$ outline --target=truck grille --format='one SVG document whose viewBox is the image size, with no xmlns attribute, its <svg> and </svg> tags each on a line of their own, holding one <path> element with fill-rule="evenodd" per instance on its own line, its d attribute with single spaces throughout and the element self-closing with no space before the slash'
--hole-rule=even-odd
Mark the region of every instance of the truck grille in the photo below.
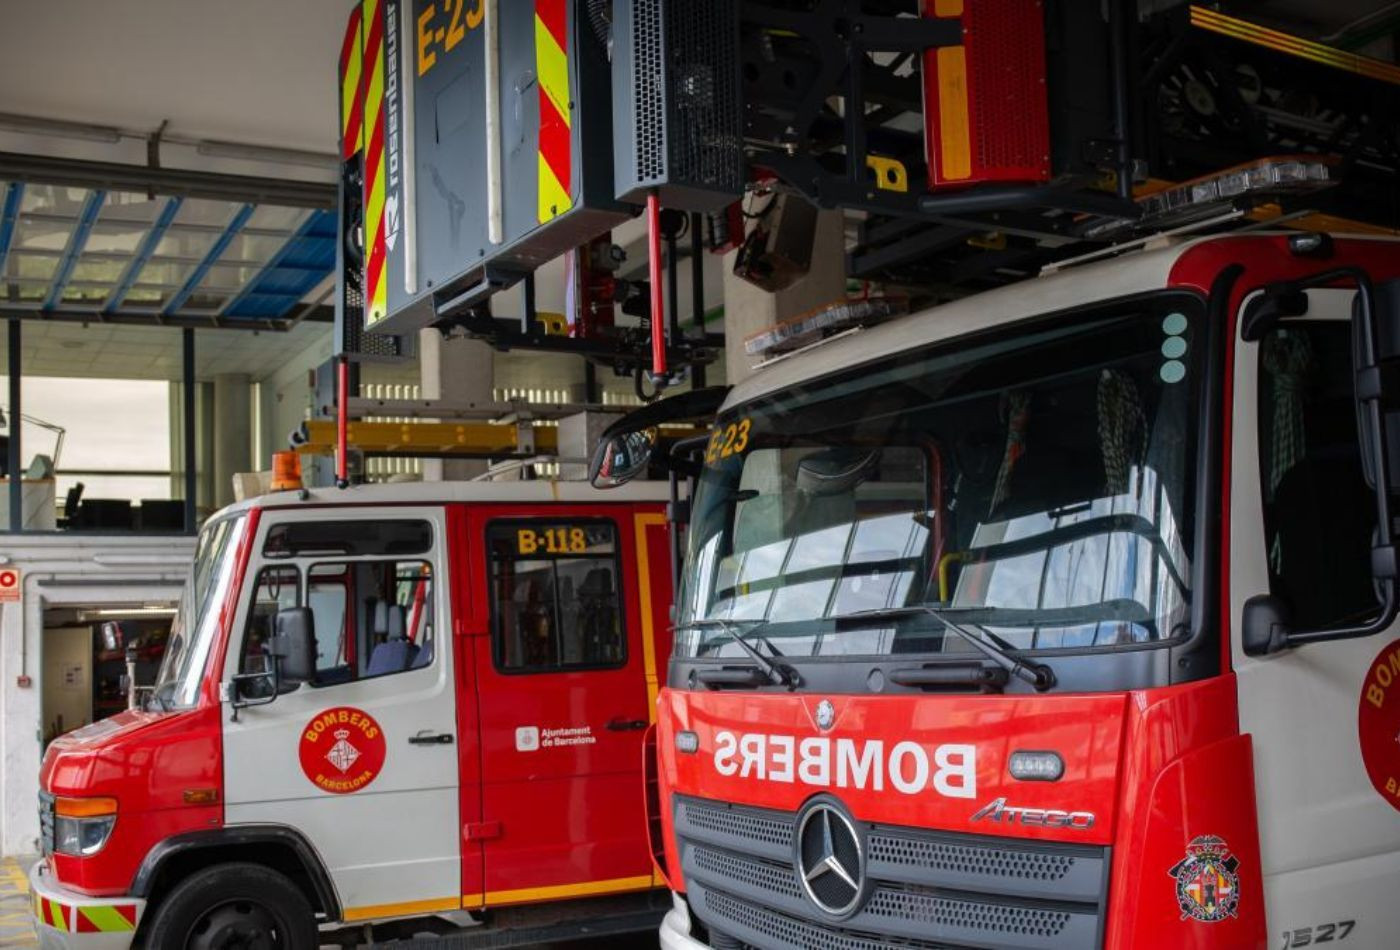
<svg viewBox="0 0 1400 950">
<path fill-rule="evenodd" d="M 54 833 L 55 799 L 53 795 L 41 790 L 39 797 L 39 814 L 41 834 L 41 846 L 42 852 L 45 857 L 52 855 L 54 850 Z"/>
<path fill-rule="evenodd" d="M 674 803 L 676 832 L 691 910 L 714 933 L 771 950 L 801 950 L 815 946 L 852 950 L 881 950 L 892 947 L 925 950 L 994 946 L 1007 948 L 1100 947 L 1110 858 L 1108 849 L 874 825 L 863 827 L 868 891 L 858 910 L 844 920 L 832 921 L 805 896 L 795 863 L 796 814 L 677 796 Z"/>
</svg>

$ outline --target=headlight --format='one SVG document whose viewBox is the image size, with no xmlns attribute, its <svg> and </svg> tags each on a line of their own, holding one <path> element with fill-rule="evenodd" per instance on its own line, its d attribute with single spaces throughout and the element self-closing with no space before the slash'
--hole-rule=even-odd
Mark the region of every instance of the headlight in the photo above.
<svg viewBox="0 0 1400 950">
<path fill-rule="evenodd" d="M 90 856 L 100 851 L 109 838 L 116 822 L 116 800 L 108 798 L 76 799 L 60 798 L 55 801 L 54 838 L 54 850 L 58 853 L 78 857 Z"/>
</svg>

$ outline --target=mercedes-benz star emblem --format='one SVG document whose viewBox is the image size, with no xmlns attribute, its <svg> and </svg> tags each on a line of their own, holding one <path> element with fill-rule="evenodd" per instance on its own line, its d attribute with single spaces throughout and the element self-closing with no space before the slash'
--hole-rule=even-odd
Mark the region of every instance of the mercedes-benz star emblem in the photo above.
<svg viewBox="0 0 1400 950">
<path fill-rule="evenodd" d="M 853 822 L 835 805 L 819 800 L 808 807 L 799 821 L 796 844 L 796 860 L 798 875 L 807 897 L 822 911 L 834 917 L 846 917 L 857 909 L 864 895 L 865 859 L 859 835 Z"/>
<path fill-rule="evenodd" d="M 835 718 L 835 711 L 834 706 L 829 700 L 823 699 L 817 704 L 815 717 L 817 726 L 823 731 L 828 730 L 833 726 Z"/>
</svg>

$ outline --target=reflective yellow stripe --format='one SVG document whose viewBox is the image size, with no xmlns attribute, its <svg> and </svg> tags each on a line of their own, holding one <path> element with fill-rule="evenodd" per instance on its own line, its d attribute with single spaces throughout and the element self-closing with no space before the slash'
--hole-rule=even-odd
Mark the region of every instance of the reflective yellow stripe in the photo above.
<svg viewBox="0 0 1400 950">
<path fill-rule="evenodd" d="M 382 30 L 378 49 L 369 50 L 369 81 L 366 88 L 363 127 L 363 138 L 367 148 L 373 141 L 375 131 L 382 121 L 385 76 L 384 35 Z M 386 195 L 386 144 L 381 136 L 380 151 L 376 173 L 369 184 L 365 212 L 365 257 L 367 268 L 374 251 L 384 214 Z M 383 319 L 387 314 L 387 254 L 380 260 L 377 275 L 366 275 L 366 293 L 372 285 L 374 289 L 372 298 L 366 301 L 366 324 L 371 325 Z M 367 42 L 373 29 L 372 24 L 381 23 L 383 18 L 382 0 L 364 0 L 363 34 Z"/>
<path fill-rule="evenodd" d="M 535 37 L 538 80 L 541 87 L 553 103 L 566 124 L 571 126 L 569 72 L 567 55 L 538 14 L 535 18 Z"/>
<path fill-rule="evenodd" d="M 1193 5 L 1190 9 L 1190 21 L 1193 26 L 1297 57 L 1394 84 L 1400 84 L 1400 66 L 1334 48 Z"/>
<path fill-rule="evenodd" d="M 958 17 L 962 15 L 964 11 L 964 5 L 963 0 L 934 0 L 934 12 L 935 16 L 941 18 L 954 17 Z"/>
<path fill-rule="evenodd" d="M 410 916 L 459 910 L 464 904 L 456 898 L 452 897 L 349 908 L 344 911 L 342 916 L 345 921 L 354 921 L 372 919 Z"/>
<path fill-rule="evenodd" d="M 939 99 L 940 153 L 940 178 L 947 180 L 968 179 L 971 175 L 971 147 L 965 48 L 961 46 L 940 47 L 936 54 Z"/>
<path fill-rule="evenodd" d="M 514 903 L 523 903 L 648 889 L 653 886 L 652 875 L 544 887 L 492 892 L 485 894 L 485 905 L 492 906 Z M 463 897 L 464 904 L 471 894 Z"/>
<path fill-rule="evenodd" d="M 539 154 L 539 219 L 543 223 L 572 208 L 571 198 L 560 182 L 543 154 Z"/>
<path fill-rule="evenodd" d="M 133 931 L 136 927 L 113 907 L 97 905 L 77 908 L 78 912 L 91 923 L 101 932 L 120 932 Z"/>
<path fill-rule="evenodd" d="M 345 75 L 342 80 L 342 138 L 348 137 L 350 120 L 358 105 L 359 88 L 362 74 L 363 48 L 363 19 L 360 20 Z M 355 150 L 363 149 L 364 133 L 364 124 L 361 120 L 358 139 L 354 142 Z"/>
<path fill-rule="evenodd" d="M 647 710 L 649 722 L 655 723 L 657 701 L 659 690 L 651 584 L 653 575 L 650 569 L 647 530 L 649 526 L 666 525 L 665 515 L 657 514 L 637 514 L 634 519 L 636 539 L 640 597 L 641 623 L 643 646 L 644 672 L 648 695 Z"/>
</svg>

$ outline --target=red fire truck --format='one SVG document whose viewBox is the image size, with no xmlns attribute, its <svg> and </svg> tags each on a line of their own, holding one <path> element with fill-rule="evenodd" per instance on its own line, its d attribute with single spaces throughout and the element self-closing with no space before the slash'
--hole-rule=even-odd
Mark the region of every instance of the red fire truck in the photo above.
<svg viewBox="0 0 1400 950">
<path fill-rule="evenodd" d="M 111 948 L 316 947 L 318 925 L 353 924 L 359 937 L 394 935 L 386 920 L 418 917 L 403 932 L 430 931 L 450 911 L 495 947 L 582 932 L 603 934 L 654 927 L 664 906 L 644 828 L 641 738 L 655 707 L 658 669 L 669 659 L 670 557 L 660 490 L 643 484 L 619 499 L 578 484 L 540 482 L 412 484 L 273 494 L 225 509 L 204 527 L 159 677 L 143 706 L 65 736 L 48 749 L 41 775 L 43 858 L 30 877 L 43 946 Z"/>
<path fill-rule="evenodd" d="M 729 393 L 709 441 L 672 459 L 696 478 L 670 674 L 658 705 L 654 844 L 675 897 L 661 932 L 663 948 L 1292 948 L 1313 945 L 1389 949 L 1400 941 L 1400 658 L 1392 511 L 1397 482 L 1396 359 L 1400 342 L 1400 242 L 1300 232 L 1182 240 L 1061 271 L 823 342 L 767 366 Z M 618 481 L 646 455 L 646 433 L 620 425 L 594 461 L 604 480 Z"/>
</svg>

